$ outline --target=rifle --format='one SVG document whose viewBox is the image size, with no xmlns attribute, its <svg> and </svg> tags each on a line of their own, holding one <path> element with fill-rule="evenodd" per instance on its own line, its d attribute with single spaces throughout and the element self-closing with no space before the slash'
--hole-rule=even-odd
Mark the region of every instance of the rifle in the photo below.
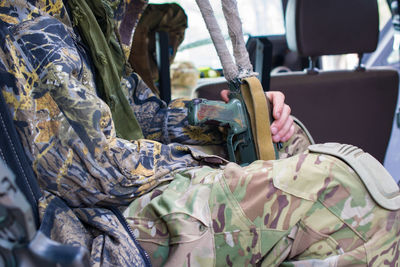
<svg viewBox="0 0 400 267">
<path fill-rule="evenodd" d="M 231 40 L 236 64 L 233 61 L 215 17 L 209 0 L 196 0 L 219 57 L 221 61 L 225 78 L 229 81 L 230 96 L 229 94 L 230 101 L 226 104 L 222 102 L 218 101 L 201 100 L 197 99 L 192 101 L 188 112 L 189 123 L 193 125 L 214 124 L 228 127 L 227 146 L 229 160 L 244 165 L 249 164 L 257 159 L 268 160 L 277 158 L 277 148 L 273 145 L 270 130 L 270 114 L 266 98 L 260 82 L 255 76 L 244 42 L 240 19 L 236 3 L 234 0 L 221 0 L 222 8 L 227 23 L 229 35 Z"/>
<path fill-rule="evenodd" d="M 269 130 L 269 121 L 272 121 L 272 116 L 271 105 L 266 101 L 266 106 L 259 108 L 260 103 L 256 104 L 249 100 L 249 95 L 255 87 L 257 92 L 254 98 L 260 98 L 260 94 L 259 90 L 261 90 L 262 95 L 261 99 L 254 99 L 258 102 L 266 99 L 257 78 L 252 77 L 244 80 L 236 79 L 229 82 L 230 98 L 229 102 L 218 101 L 202 99 L 195 99 L 189 104 L 188 119 L 190 125 L 199 126 L 207 124 L 222 126 L 227 128 L 227 139 L 226 143 L 229 160 L 242 165 L 247 165 L 258 159 L 268 160 L 278 158 L 278 149 L 277 144 L 273 144 L 271 138 L 271 134 Z M 260 125 L 256 125 L 258 116 L 258 121 L 262 120 Z"/>
</svg>

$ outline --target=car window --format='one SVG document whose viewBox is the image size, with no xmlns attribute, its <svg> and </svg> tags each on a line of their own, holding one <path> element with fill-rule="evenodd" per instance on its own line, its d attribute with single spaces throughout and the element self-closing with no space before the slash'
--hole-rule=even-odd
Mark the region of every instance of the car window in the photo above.
<svg viewBox="0 0 400 267">
<path fill-rule="evenodd" d="M 188 27 L 185 33 L 185 38 L 176 56 L 176 61 L 189 61 L 194 64 L 197 68 L 208 67 L 215 69 L 220 69 L 221 65 L 200 12 L 199 8 L 194 0 L 176 0 L 175 2 L 182 6 L 188 17 Z M 238 0 L 237 2 L 245 36 L 284 34 L 285 32 L 283 14 L 281 0 Z M 222 10 L 220 6 L 220 1 L 210 1 L 215 13 L 215 15 L 224 35 L 228 38 L 228 32 Z M 165 0 L 150 0 L 150 3 L 165 3 Z M 228 47 L 231 48 L 229 41 L 227 40 Z"/>
</svg>

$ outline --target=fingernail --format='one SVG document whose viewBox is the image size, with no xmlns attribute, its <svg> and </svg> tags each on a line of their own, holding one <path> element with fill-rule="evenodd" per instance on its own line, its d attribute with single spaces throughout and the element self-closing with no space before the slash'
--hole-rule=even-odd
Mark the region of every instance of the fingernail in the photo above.
<svg viewBox="0 0 400 267">
<path fill-rule="evenodd" d="M 277 132 L 277 128 L 276 127 L 272 127 L 271 130 L 271 132 L 274 136 Z"/>
<path fill-rule="evenodd" d="M 274 138 L 272 138 L 275 143 L 279 142 L 280 140 L 280 136 L 278 135 L 274 136 L 272 137 Z"/>
<path fill-rule="evenodd" d="M 281 113 L 277 112 L 279 113 L 276 113 L 276 118 L 278 121 L 279 117 L 280 119 Z"/>
</svg>

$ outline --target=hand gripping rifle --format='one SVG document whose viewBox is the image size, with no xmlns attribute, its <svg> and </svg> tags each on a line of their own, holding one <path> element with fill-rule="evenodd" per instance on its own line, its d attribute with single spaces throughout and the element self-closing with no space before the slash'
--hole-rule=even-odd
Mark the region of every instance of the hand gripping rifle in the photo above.
<svg viewBox="0 0 400 267">
<path fill-rule="evenodd" d="M 228 28 L 234 51 L 236 66 L 233 62 L 225 43 L 225 41 L 215 18 L 210 4 L 208 0 L 196 0 L 205 21 L 218 54 L 222 63 L 225 76 L 229 83 L 230 94 L 229 95 L 230 101 L 227 103 L 202 99 L 194 99 L 189 107 L 189 114 L 188 118 L 191 125 L 211 124 L 228 127 L 227 146 L 229 160 L 244 165 L 246 165 L 258 159 L 267 160 L 278 158 L 276 145 L 273 144 L 269 127 L 272 119 L 270 109 L 262 87 L 259 81 L 252 72 L 252 68 L 246 48 L 244 43 L 240 20 L 235 0 L 222 0 L 222 8 L 227 22 Z"/>
<path fill-rule="evenodd" d="M 269 105 L 260 86 L 261 93 L 256 102 L 260 102 L 265 101 L 265 104 L 259 103 L 254 108 L 254 103 L 252 98 L 249 99 L 250 87 L 257 85 L 261 86 L 257 78 L 252 77 L 234 82 L 230 82 L 230 101 L 227 103 L 203 99 L 194 99 L 189 106 L 189 123 L 192 125 L 212 124 L 227 127 L 228 131 L 227 138 L 227 150 L 230 161 L 246 165 L 258 159 L 270 160 L 278 158 L 276 145 L 272 143 L 269 127 L 271 119 L 268 113 L 269 109 L 265 106 Z"/>
</svg>

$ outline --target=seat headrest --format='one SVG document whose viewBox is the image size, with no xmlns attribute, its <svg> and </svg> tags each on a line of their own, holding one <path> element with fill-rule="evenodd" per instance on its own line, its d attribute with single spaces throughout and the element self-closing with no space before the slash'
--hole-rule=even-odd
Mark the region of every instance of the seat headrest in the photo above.
<svg viewBox="0 0 400 267">
<path fill-rule="evenodd" d="M 289 0 L 286 11 L 286 35 L 289 48 L 304 56 L 334 55 L 352 53 L 364 53 L 373 52 L 376 48 L 379 35 L 379 20 L 377 0 Z"/>
</svg>

